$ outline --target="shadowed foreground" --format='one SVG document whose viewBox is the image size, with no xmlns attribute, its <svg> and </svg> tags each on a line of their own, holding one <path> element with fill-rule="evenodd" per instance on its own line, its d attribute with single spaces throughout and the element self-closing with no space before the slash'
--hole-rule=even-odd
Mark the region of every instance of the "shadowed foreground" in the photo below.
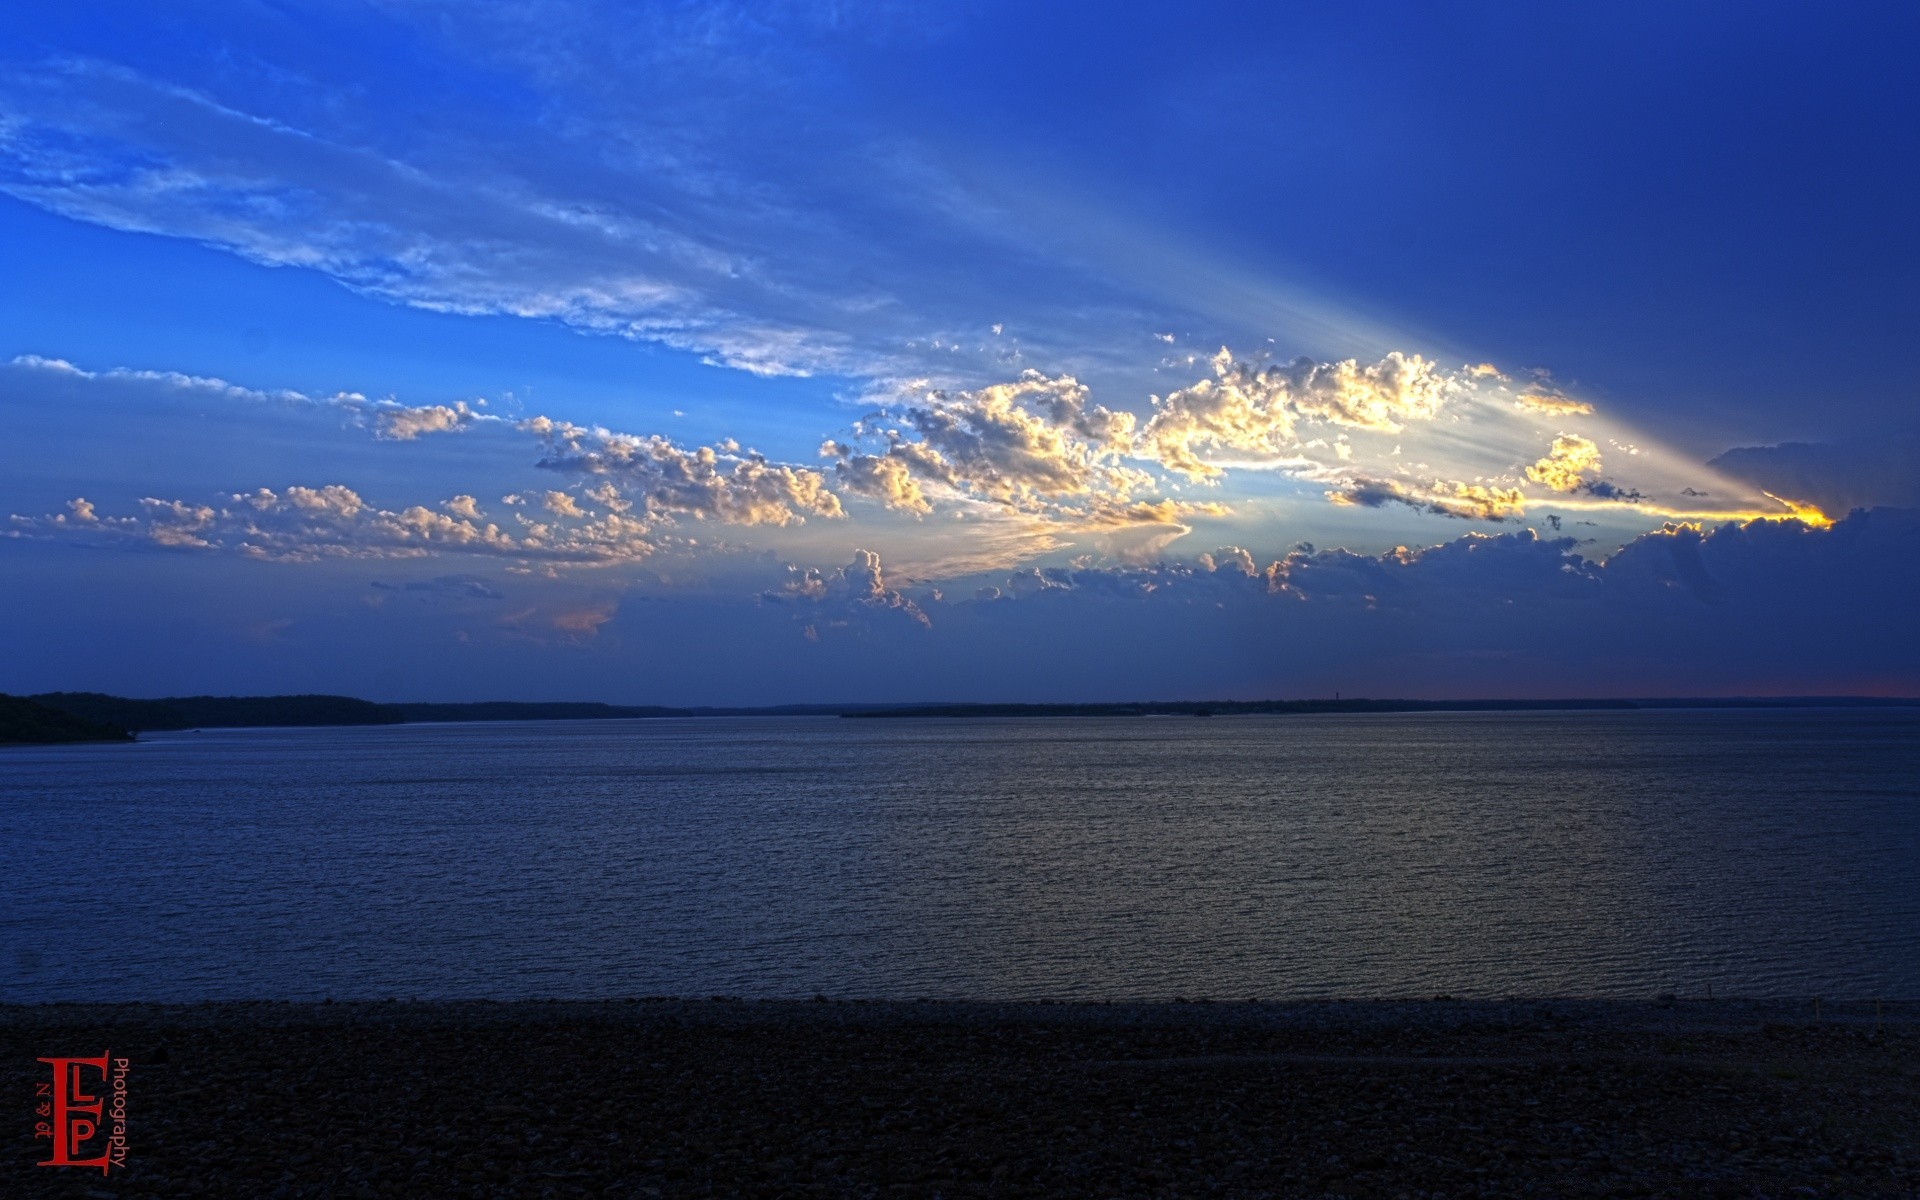
<svg viewBox="0 0 1920 1200">
<path fill-rule="evenodd" d="M 1920 1005 L 1828 1007 L 1816 1020 L 1811 1004 L 1402 1003 L 1098 1005 L 773 1003 L 709 1002 L 0 1007 L 0 1094 L 13 1097 L 0 1190 L 13 1196 L 896 1196 L 1920 1196 Z M 129 1054 L 130 1168 L 112 1175 L 31 1167 L 47 1145 L 30 1137 L 29 1103 L 42 1055 L 99 1053 Z"/>
</svg>

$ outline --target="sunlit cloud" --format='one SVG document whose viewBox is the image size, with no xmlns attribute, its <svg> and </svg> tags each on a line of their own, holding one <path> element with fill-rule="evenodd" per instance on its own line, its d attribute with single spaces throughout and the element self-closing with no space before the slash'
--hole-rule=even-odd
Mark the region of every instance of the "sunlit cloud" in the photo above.
<svg viewBox="0 0 1920 1200">
<path fill-rule="evenodd" d="M 852 443 L 828 440 L 821 449 L 848 490 L 910 512 L 929 512 L 928 488 L 952 497 L 986 501 L 1022 511 L 1045 512 L 1088 498 L 1123 499 L 1152 482 L 1143 472 L 1119 464 L 1132 445 L 1134 416 L 1089 403 L 1087 389 L 1071 376 L 1048 377 L 1029 371 L 1015 381 L 956 394 L 932 389 L 883 407 L 855 424 Z"/>
<path fill-rule="evenodd" d="M 1140 438 L 1153 459 L 1193 480 L 1216 479 L 1223 471 L 1208 459 L 1207 451 L 1223 451 L 1238 457 L 1282 459 L 1300 447 L 1299 428 L 1308 422 L 1383 433 L 1399 433 L 1406 423 L 1435 418 L 1453 385 L 1451 378 L 1422 357 L 1394 352 L 1366 367 L 1351 359 L 1336 363 L 1318 363 L 1304 358 L 1266 368 L 1238 359 L 1224 347 L 1210 361 L 1214 376 L 1154 400 L 1154 412 Z"/>
<path fill-rule="evenodd" d="M 143 497 L 132 515 L 100 515 L 91 502 L 76 497 L 66 513 L 11 517 L 7 532 L 16 537 L 73 537 L 123 546 L 228 552 L 257 560 L 303 563 L 340 558 L 389 559 L 452 555 L 480 555 L 531 562 L 601 565 L 637 561 L 654 551 L 647 524 L 611 513 L 597 514 L 574 510 L 570 520 L 535 520 L 516 513 L 505 526 L 473 516 L 473 498 L 464 495 L 431 507 L 417 504 L 389 510 L 373 504 L 346 485 L 331 484 L 316 488 L 297 486 L 230 494 L 208 503 Z"/>
<path fill-rule="evenodd" d="M 1423 484 L 1410 484 L 1390 479 L 1373 479 L 1356 476 L 1344 480 L 1327 492 L 1327 498 L 1337 504 L 1373 507 L 1394 503 L 1443 516 L 1492 522 L 1504 522 L 1525 515 L 1527 500 L 1518 488 L 1506 488 L 1436 479 Z"/>
<path fill-rule="evenodd" d="M 534 451 L 521 463 L 560 477 L 559 485 L 529 491 L 476 476 L 437 502 L 385 508 L 363 501 L 361 486 L 257 488 L 215 500 L 141 498 L 136 513 L 92 495 L 58 513 L 14 517 L 15 537 L 90 536 L 99 542 L 230 551 L 275 560 L 483 553 L 557 569 L 640 561 L 667 544 L 693 543 L 689 522 L 755 532 L 756 540 L 711 546 L 714 553 L 758 546 L 827 554 L 856 536 L 883 546 L 911 579 L 957 577 L 1081 549 L 1124 562 L 1153 561 L 1204 522 L 1223 531 L 1251 532 L 1235 503 L 1247 478 L 1270 475 L 1303 485 L 1299 500 L 1497 525 L 1559 513 L 1607 516 L 1619 527 L 1759 518 L 1825 520 L 1816 504 L 1779 499 L 1680 457 L 1592 412 L 1581 417 L 1585 434 L 1552 429 L 1554 415 L 1515 404 L 1516 383 L 1495 369 L 1451 368 L 1398 352 L 1373 362 L 1263 364 L 1222 349 L 1195 383 L 1148 402 L 1144 421 L 1122 403 L 1102 404 L 1075 377 L 1028 371 L 1007 382 L 962 390 L 903 384 L 848 429 L 821 442 L 822 466 L 778 462 L 726 438 L 704 447 L 541 415 L 508 419 L 488 413 L 485 400 L 415 405 L 348 392 L 318 397 L 166 371 L 117 368 L 95 372 L 61 360 L 23 356 L 4 369 L 81 388 L 157 389 L 245 405 L 339 414 L 344 426 L 430 453 L 429 437 L 485 427 L 493 439 L 531 438 Z M 811 519 L 872 530 L 826 538 L 801 532 Z M 489 519 L 478 495 L 499 495 L 502 515 Z M 1207 487 L 1205 498 L 1179 494 L 1190 483 Z"/>
<path fill-rule="evenodd" d="M 686 449 L 659 435 L 635 435 L 536 416 L 520 423 L 519 428 L 533 434 L 545 448 L 537 465 L 551 471 L 595 477 L 653 517 L 691 516 L 740 525 L 783 525 L 804 521 L 808 515 L 832 518 L 844 515 L 840 502 L 818 470 L 773 463 L 761 454 L 704 446 Z"/>
<path fill-rule="evenodd" d="M 1597 445 L 1589 439 L 1575 434 L 1563 434 L 1556 437 L 1547 454 L 1525 469 L 1528 478 L 1556 492 L 1569 493 L 1579 491 L 1588 481 L 1588 475 L 1597 475 L 1602 465 Z"/>
</svg>

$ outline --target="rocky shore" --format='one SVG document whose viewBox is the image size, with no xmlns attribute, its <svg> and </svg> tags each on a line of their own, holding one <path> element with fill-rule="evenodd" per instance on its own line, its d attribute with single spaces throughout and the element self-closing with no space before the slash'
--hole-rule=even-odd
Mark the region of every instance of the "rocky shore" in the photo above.
<svg viewBox="0 0 1920 1200">
<path fill-rule="evenodd" d="M 1147 1197 L 1920 1196 L 1920 1005 L 1711 1002 L 1379 1002 L 1062 1005 L 712 1001 L 0 1006 L 0 1095 L 13 1096 L 0 1189 L 7 1196 L 244 1198 L 430 1196 Z M 34 1167 L 48 1143 L 33 1139 L 31 1105 L 43 1055 L 128 1055 L 129 1167 L 111 1175 Z"/>
</svg>

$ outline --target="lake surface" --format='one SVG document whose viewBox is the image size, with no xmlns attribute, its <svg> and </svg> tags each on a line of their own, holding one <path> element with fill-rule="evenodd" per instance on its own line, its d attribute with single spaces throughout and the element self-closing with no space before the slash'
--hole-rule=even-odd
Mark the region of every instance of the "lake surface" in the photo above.
<svg viewBox="0 0 1920 1200">
<path fill-rule="evenodd" d="M 702 995 L 993 998 L 1093 998 L 1702 994 L 1920 998 L 1920 711 L 1802 710 L 1000 720 L 749 718 L 219 731 L 146 735 L 138 745 L 0 749 L 0 1000 Z"/>
</svg>

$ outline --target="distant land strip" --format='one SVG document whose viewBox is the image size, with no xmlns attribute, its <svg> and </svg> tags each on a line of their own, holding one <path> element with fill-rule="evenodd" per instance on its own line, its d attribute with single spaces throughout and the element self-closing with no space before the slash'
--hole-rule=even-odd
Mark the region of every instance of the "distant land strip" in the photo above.
<svg viewBox="0 0 1920 1200">
<path fill-rule="evenodd" d="M 525 702 L 383 703 L 332 695 L 233 697 L 202 696 L 137 699 L 90 692 L 53 692 L 24 697 L 0 695 L 0 744 L 42 744 L 83 741 L 128 741 L 138 732 L 215 728 L 388 725 L 422 723 L 734 716 L 833 716 L 853 718 L 972 718 L 1266 715 L 1670 709 L 1894 708 L 1920 706 L 1920 698 L 1839 696 L 1594 699 L 1470 699 L 1436 700 L 1347 698 L 1293 700 L 1076 703 L 957 703 L 829 704 L 746 707 L 689 707 L 616 705 L 593 702 Z"/>
<path fill-rule="evenodd" d="M 1920 698 L 1848 697 L 1738 697 L 1732 698 L 1558 699 L 1466 699 L 1440 700 L 1344 698 L 1340 699 L 1039 704 L 1011 703 L 930 704 L 850 708 L 839 715 L 858 718 L 921 717 L 1181 716 L 1475 712 L 1737 708 L 1745 709 L 1903 707 L 1920 706 Z"/>
</svg>

